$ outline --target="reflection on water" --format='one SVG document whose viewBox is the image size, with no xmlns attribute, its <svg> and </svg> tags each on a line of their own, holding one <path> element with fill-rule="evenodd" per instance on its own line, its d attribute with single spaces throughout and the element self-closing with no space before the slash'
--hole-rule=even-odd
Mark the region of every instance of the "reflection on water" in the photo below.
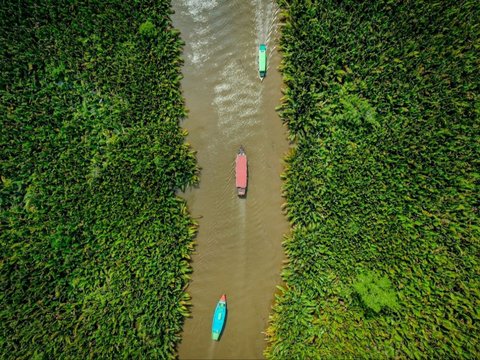
<svg viewBox="0 0 480 360">
<path fill-rule="evenodd" d="M 288 147 L 284 128 L 274 110 L 281 97 L 281 78 L 277 71 L 280 56 L 274 50 L 277 33 L 276 18 L 278 10 L 274 0 L 174 0 L 174 24 L 181 32 L 185 44 L 182 88 L 190 114 L 183 124 L 189 132 L 188 140 L 196 151 L 199 165 L 202 169 L 200 186 L 185 193 L 192 216 L 200 219 L 196 250 L 192 264 L 194 271 L 188 291 L 192 296 L 192 317 L 186 321 L 179 350 L 180 359 L 260 359 L 265 345 L 263 333 L 266 327 L 275 287 L 279 283 L 283 254 L 281 246 L 282 237 L 288 230 L 288 225 L 281 211 L 281 183 L 279 177 L 282 170 L 281 160 Z M 236 195 L 234 172 L 234 161 L 239 145 L 245 146 L 249 162 L 249 186 L 246 199 L 239 199 Z M 215 304 L 222 293 L 227 293 L 229 313 L 228 322 L 220 342 L 211 342 L 211 321 Z M 261 83 L 258 77 L 257 53 L 259 43 L 267 43 L 269 51 L 267 78 Z"/>
</svg>

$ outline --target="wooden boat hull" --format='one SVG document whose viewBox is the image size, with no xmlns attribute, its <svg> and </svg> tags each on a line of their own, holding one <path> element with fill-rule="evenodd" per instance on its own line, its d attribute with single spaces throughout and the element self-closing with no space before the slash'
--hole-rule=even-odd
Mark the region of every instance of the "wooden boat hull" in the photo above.
<svg viewBox="0 0 480 360">
<path fill-rule="evenodd" d="M 219 341 L 224 328 L 227 312 L 226 296 L 227 295 L 223 294 L 217 304 L 214 313 L 212 323 L 212 340 Z"/>
</svg>

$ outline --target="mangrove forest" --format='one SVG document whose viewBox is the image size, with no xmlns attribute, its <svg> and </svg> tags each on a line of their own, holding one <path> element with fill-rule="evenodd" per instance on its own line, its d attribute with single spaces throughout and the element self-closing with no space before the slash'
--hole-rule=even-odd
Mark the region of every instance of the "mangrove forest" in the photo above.
<svg viewBox="0 0 480 360">
<path fill-rule="evenodd" d="M 318 1 L 280 0 L 283 22 L 281 45 L 283 55 L 282 72 L 285 85 L 284 96 L 280 111 L 294 145 L 286 160 L 284 189 L 286 212 L 292 228 L 284 243 L 288 263 L 283 270 L 284 285 L 280 288 L 267 333 L 269 345 L 264 355 L 271 359 L 382 358 L 478 358 L 480 351 L 480 263 L 479 191 L 480 139 L 480 57 L 480 9 L 477 1 Z"/>
<path fill-rule="evenodd" d="M 1 101 L 1 162 L 0 359 L 174 358 L 188 299 L 184 289 L 188 280 L 189 262 L 196 226 L 188 214 L 185 202 L 175 196 L 175 191 L 197 182 L 196 160 L 178 123 L 186 114 L 180 89 L 181 41 L 170 20 L 170 1 L 5 1 L 0 5 Z"/>
</svg>

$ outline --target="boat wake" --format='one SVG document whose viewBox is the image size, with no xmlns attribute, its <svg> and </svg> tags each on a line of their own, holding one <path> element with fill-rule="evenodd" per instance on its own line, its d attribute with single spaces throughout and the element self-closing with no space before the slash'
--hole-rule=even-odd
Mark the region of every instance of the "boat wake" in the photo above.
<svg viewBox="0 0 480 360">
<path fill-rule="evenodd" d="M 278 6 L 275 1 L 251 0 L 254 7 L 256 9 L 255 14 L 255 23 L 257 34 L 257 44 L 264 43 L 268 45 L 268 48 L 272 48 L 274 43 L 275 37 L 277 33 L 277 17 L 280 10 Z"/>
</svg>

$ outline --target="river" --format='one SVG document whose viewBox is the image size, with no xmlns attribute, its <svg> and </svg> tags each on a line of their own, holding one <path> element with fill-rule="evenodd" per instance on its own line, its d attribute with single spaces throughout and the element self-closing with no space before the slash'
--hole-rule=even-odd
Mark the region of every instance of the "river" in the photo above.
<svg viewBox="0 0 480 360">
<path fill-rule="evenodd" d="M 281 210 L 282 203 L 280 175 L 283 169 L 282 160 L 288 149 L 286 130 L 275 111 L 280 102 L 282 81 L 277 68 L 281 59 L 275 47 L 279 29 L 277 25 L 278 7 L 273 0 L 173 0 L 173 22 L 185 42 L 182 88 L 190 115 L 181 125 L 190 132 L 187 139 L 197 153 L 197 159 L 201 170 L 199 187 L 181 194 L 187 201 L 191 214 L 199 223 L 195 252 L 192 258 L 193 274 L 188 290 L 192 297 L 191 318 L 186 320 L 179 350 L 179 359 L 260 359 L 266 344 L 264 334 L 277 285 L 280 281 L 280 273 L 284 256 L 281 243 L 288 230 L 288 224 Z M 236 152 L 241 144 L 245 148 L 249 162 L 249 185 L 246 199 L 240 199 L 236 196 L 234 166 Z M 228 316 L 225 330 L 219 343 L 211 340 L 211 324 L 214 307 L 222 293 L 227 294 Z M 258 77 L 257 53 L 260 42 L 268 45 L 268 74 L 262 83 Z"/>
</svg>

